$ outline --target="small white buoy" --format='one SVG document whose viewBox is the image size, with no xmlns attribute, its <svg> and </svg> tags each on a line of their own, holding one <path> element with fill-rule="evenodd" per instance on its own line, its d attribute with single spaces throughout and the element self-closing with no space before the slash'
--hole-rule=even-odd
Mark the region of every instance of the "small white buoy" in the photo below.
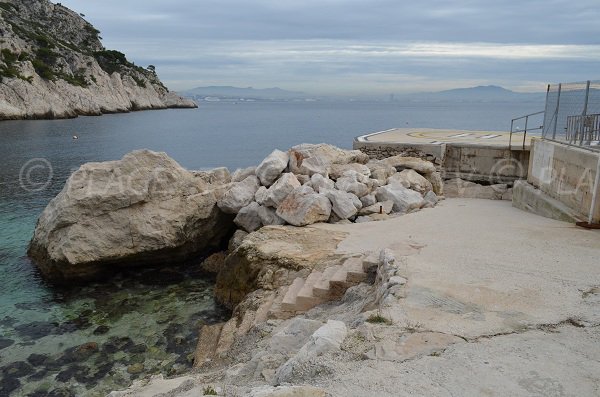
<svg viewBox="0 0 600 397">
<path fill-rule="evenodd" d="M 73 135 L 72 139 L 77 140 L 78 138 L 78 136 L 77 135 Z"/>
</svg>

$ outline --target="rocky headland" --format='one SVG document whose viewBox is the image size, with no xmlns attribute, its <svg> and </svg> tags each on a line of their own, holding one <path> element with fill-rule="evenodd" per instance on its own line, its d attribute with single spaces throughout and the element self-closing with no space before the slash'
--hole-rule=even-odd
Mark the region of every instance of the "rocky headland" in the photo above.
<svg viewBox="0 0 600 397">
<path fill-rule="evenodd" d="M 7 0 L 0 3 L 0 120 L 15 119 L 47 119 L 76 117 L 80 115 L 97 115 L 138 110 L 174 108 L 193 108 L 198 106 L 193 102 L 169 91 L 160 81 L 153 66 L 142 68 L 128 61 L 124 54 L 104 48 L 100 40 L 100 32 L 79 14 L 61 5 L 45 0 Z"/>
<path fill-rule="evenodd" d="M 136 150 L 118 161 L 85 164 L 69 178 L 62 192 L 49 204 L 39 219 L 29 251 L 42 273 L 53 282 L 76 282 L 109 275 L 121 267 L 160 265 L 204 259 L 200 267 L 216 276 L 214 292 L 218 301 L 232 311 L 229 321 L 200 327 L 192 374 L 167 380 L 161 376 L 140 381 L 127 391 L 113 392 L 111 396 L 249 395 L 253 396 L 480 395 L 483 390 L 515 395 L 547 394 L 559 387 L 568 393 L 584 390 L 583 395 L 592 395 L 599 373 L 597 350 L 591 348 L 599 335 L 598 274 L 593 269 L 599 250 L 596 235 L 574 230 L 577 247 L 570 244 L 559 222 L 520 212 L 501 199 L 510 195 L 505 185 L 479 186 L 457 180 L 445 181 L 452 196 L 483 197 L 494 200 L 443 199 L 445 184 L 435 164 L 413 155 L 399 155 L 375 161 L 360 151 L 343 150 L 326 144 L 302 144 L 285 151 L 275 150 L 257 166 L 230 172 L 224 167 L 202 172 L 185 170 L 163 153 Z M 563 360 L 553 368 L 544 368 L 544 363 Z"/>
</svg>

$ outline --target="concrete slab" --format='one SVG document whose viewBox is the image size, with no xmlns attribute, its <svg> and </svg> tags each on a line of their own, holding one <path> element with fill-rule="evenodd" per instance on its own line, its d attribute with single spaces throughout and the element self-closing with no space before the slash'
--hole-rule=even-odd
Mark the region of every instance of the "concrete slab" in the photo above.
<svg viewBox="0 0 600 397">
<path fill-rule="evenodd" d="M 426 144 L 437 145 L 457 143 L 462 144 L 508 147 L 511 133 L 499 131 L 475 131 L 440 129 L 410 128 L 395 128 L 388 130 L 369 134 L 357 137 L 357 141 L 362 142 L 394 143 L 413 144 Z M 513 135 L 512 147 L 523 147 L 523 133 L 518 133 Z M 525 147 L 528 148 L 531 141 L 531 135 L 528 135 L 525 140 Z"/>
</svg>

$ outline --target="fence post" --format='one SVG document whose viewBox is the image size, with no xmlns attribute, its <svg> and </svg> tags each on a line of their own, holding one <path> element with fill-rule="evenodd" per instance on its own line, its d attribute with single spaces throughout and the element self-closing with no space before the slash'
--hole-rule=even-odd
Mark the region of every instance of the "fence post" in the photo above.
<svg viewBox="0 0 600 397">
<path fill-rule="evenodd" d="M 562 87 L 562 83 L 559 83 L 558 90 L 557 98 L 557 102 L 554 116 L 555 122 L 553 132 L 553 140 L 556 140 L 556 133 L 558 121 L 558 116 L 560 104 L 560 100 Z"/>
<path fill-rule="evenodd" d="M 581 134 L 580 141 L 579 145 L 582 146 L 583 144 L 585 128 L 585 117 L 587 114 L 590 86 L 590 82 L 588 79 L 586 86 L 586 92 L 583 110 L 582 112 L 581 127 Z"/>
<path fill-rule="evenodd" d="M 511 125 L 509 139 L 509 150 L 511 150 L 512 146 L 512 137 L 513 131 L 514 119 L 511 120 Z"/>
<path fill-rule="evenodd" d="M 523 151 L 525 148 L 525 143 L 527 131 L 528 125 L 528 121 L 529 115 L 527 115 L 525 119 L 525 127 L 523 137 Z"/>
</svg>

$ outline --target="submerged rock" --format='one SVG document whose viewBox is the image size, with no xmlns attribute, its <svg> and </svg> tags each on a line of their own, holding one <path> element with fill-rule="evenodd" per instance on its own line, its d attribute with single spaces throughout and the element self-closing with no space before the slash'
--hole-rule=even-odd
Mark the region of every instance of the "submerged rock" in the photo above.
<svg viewBox="0 0 600 397">
<path fill-rule="evenodd" d="M 142 150 L 129 153 L 117 161 L 84 164 L 68 179 L 62 191 L 49 204 L 39 218 L 28 252 L 45 277 L 56 282 L 91 279 L 115 271 L 116 266 L 141 265 L 146 266 L 185 260 L 192 255 L 219 247 L 229 235 L 233 226 L 232 219 L 220 211 L 216 204 L 224 190 L 222 186 L 207 184 L 182 167 L 164 153 Z"/>
</svg>

